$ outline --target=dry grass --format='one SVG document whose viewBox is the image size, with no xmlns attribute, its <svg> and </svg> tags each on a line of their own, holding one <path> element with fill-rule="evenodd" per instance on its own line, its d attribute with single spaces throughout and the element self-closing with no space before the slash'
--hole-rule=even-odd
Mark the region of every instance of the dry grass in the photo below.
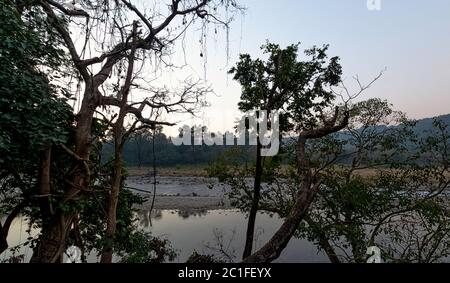
<svg viewBox="0 0 450 283">
<path fill-rule="evenodd" d="M 184 165 L 186 166 L 165 167 L 161 168 L 157 168 L 157 172 L 158 176 L 173 177 L 207 177 L 206 169 L 208 165 Z M 127 169 L 130 176 L 143 176 L 151 174 L 153 169 L 150 167 L 130 167 Z M 370 168 L 368 169 L 357 170 L 353 173 L 359 176 L 369 178 L 374 177 L 382 170 L 386 170 L 391 171 L 394 169 L 378 169 Z M 282 165 L 278 172 L 287 175 L 289 171 L 289 166 Z M 450 172 L 446 172 L 446 176 L 450 178 Z"/>
<path fill-rule="evenodd" d="M 158 176 L 173 177 L 207 177 L 206 166 L 202 166 L 198 165 L 199 166 L 187 166 L 165 167 L 156 169 Z M 147 175 L 152 174 L 154 168 L 148 167 L 130 167 L 127 169 L 129 176 L 143 176 Z"/>
</svg>

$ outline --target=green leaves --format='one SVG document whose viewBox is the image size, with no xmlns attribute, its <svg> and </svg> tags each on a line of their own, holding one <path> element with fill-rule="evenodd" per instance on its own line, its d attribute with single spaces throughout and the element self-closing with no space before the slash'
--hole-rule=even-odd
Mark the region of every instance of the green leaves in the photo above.
<svg viewBox="0 0 450 283">
<path fill-rule="evenodd" d="M 20 212 L 30 215 L 37 214 L 33 196 L 36 195 L 36 188 L 38 184 L 38 175 L 43 150 L 50 146 L 66 143 L 71 133 L 74 119 L 71 107 L 58 94 L 58 87 L 49 84 L 49 73 L 55 73 L 60 68 L 64 68 L 63 52 L 58 49 L 58 41 L 53 35 L 39 11 L 29 3 L 20 3 L 25 5 L 18 9 L 18 1 L 1 0 L 0 5 L 0 173 L 1 192 L 9 198 L 3 198 L 0 207 L 1 212 L 8 213 L 18 204 L 27 199 L 27 208 Z M 53 176 L 64 169 L 61 168 L 52 171 Z M 63 159 L 55 156 L 54 160 Z"/>
<path fill-rule="evenodd" d="M 61 143 L 67 140 L 67 128 L 72 118 L 72 110 L 65 101 L 57 96 L 55 87 L 49 85 L 46 75 L 42 70 L 42 64 L 62 64 L 62 58 L 54 55 L 60 52 L 54 47 L 48 48 L 48 40 L 41 30 L 41 25 L 38 20 L 27 17 L 25 21 L 10 1 L 1 1 L 0 6 L 1 21 L 0 36 L 0 62 L 2 67 L 0 71 L 0 91 L 1 95 L 0 104 L 0 132 L 2 143 L 2 150 L 3 162 L 10 161 L 23 155 L 22 163 L 39 153 L 40 149 L 50 143 Z"/>
<path fill-rule="evenodd" d="M 158 238 L 154 237 L 147 233 L 140 231 L 136 231 L 129 235 L 129 240 L 126 249 L 127 252 L 120 262 L 125 263 L 161 263 L 173 261 L 176 257 L 176 253 L 168 240 Z"/>
<path fill-rule="evenodd" d="M 248 54 L 242 54 L 238 63 L 228 72 L 234 75 L 234 79 L 240 83 L 242 88 L 241 100 L 239 104 L 239 110 L 246 111 L 261 109 L 269 111 L 274 110 L 286 111 L 281 128 L 287 131 L 292 129 L 292 124 L 296 125 L 298 130 L 316 122 L 316 117 L 311 113 L 325 109 L 335 97 L 329 88 L 338 84 L 341 79 L 342 71 L 338 57 L 328 58 L 327 54 L 328 46 L 326 45 L 321 48 L 314 47 L 305 51 L 306 59 L 300 61 L 298 52 L 299 44 L 291 45 L 283 49 L 279 45 L 268 42 L 260 48 L 267 57 L 266 60 L 254 59 Z"/>
</svg>

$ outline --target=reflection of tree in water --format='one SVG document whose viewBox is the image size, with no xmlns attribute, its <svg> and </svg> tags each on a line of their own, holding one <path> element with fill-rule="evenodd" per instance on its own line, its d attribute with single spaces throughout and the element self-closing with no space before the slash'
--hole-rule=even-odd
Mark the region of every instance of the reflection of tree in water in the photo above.
<svg viewBox="0 0 450 283">
<path fill-rule="evenodd" d="M 162 211 L 163 210 L 157 209 L 153 209 L 151 217 L 151 219 L 157 220 L 161 220 L 163 216 Z"/>
<path fill-rule="evenodd" d="M 157 209 L 153 209 L 150 216 L 150 210 L 141 210 L 137 211 L 137 218 L 139 221 L 139 226 L 144 227 L 142 228 L 147 228 L 152 226 L 152 221 L 155 220 L 161 220 L 163 217 L 163 211 L 165 210 Z M 209 210 L 205 209 L 188 209 L 186 210 L 174 210 L 169 212 L 172 214 L 176 214 L 183 219 L 187 219 L 191 217 L 203 217 L 207 215 Z"/>
<path fill-rule="evenodd" d="M 158 209 L 153 209 L 153 211 L 151 213 L 150 210 L 139 210 L 137 213 L 137 217 L 139 220 L 139 225 L 145 228 L 151 227 L 152 225 L 152 220 L 159 220 L 163 218 L 162 210 Z"/>
<path fill-rule="evenodd" d="M 209 256 L 216 260 L 216 262 L 226 262 L 231 263 L 236 262 L 237 258 L 236 254 L 236 250 L 233 244 L 235 242 L 236 232 L 236 228 L 231 230 L 227 233 L 221 229 L 215 228 L 213 230 L 214 239 L 212 243 L 208 242 L 204 243 L 205 248 L 210 252 L 213 252 Z"/>
<path fill-rule="evenodd" d="M 203 209 L 199 209 L 195 210 L 178 210 L 178 214 L 181 218 L 186 219 L 190 218 L 191 217 L 202 217 L 207 215 L 208 211 L 209 210 Z"/>
</svg>

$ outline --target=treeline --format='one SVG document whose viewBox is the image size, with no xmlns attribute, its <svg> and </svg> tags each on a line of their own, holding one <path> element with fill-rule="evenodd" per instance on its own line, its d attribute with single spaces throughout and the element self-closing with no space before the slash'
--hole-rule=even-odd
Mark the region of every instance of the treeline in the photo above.
<svg viewBox="0 0 450 283">
<path fill-rule="evenodd" d="M 155 159 L 155 165 L 162 167 L 170 167 L 182 165 L 205 165 L 214 161 L 231 151 L 236 146 L 221 146 L 217 145 L 211 146 L 204 145 L 200 146 L 192 145 L 185 145 L 177 146 L 172 143 L 171 138 L 160 131 L 158 131 L 153 139 L 153 132 L 149 130 L 136 132 L 132 136 L 126 143 L 124 149 L 124 158 L 126 165 L 134 167 L 148 167 L 152 166 Z M 436 120 L 442 121 L 445 125 L 450 125 L 450 114 L 433 118 L 429 118 L 418 120 L 412 127 L 419 138 L 426 138 L 434 135 L 436 130 L 433 126 L 433 121 Z M 255 146 L 247 146 L 239 148 L 239 158 L 242 164 L 254 161 L 256 148 Z M 102 154 L 102 161 L 106 162 L 112 159 L 114 151 L 114 145 L 112 141 L 104 143 Z M 336 134 L 336 139 L 344 141 L 349 138 L 349 132 L 344 131 Z M 342 157 L 339 161 L 340 164 L 347 164 L 351 163 L 351 159 Z M 295 140 L 295 138 L 284 139 L 282 143 L 286 145 L 292 144 Z M 290 163 L 289 154 L 285 154 L 282 163 Z M 386 130 L 387 126 L 376 126 L 377 131 L 382 131 Z M 347 145 L 346 151 L 350 152 L 355 149 L 350 145 Z M 410 150 L 414 151 L 413 145 L 410 145 Z"/>
<path fill-rule="evenodd" d="M 139 131 L 132 135 L 125 145 L 123 151 L 125 164 L 128 166 L 147 167 L 153 166 L 154 160 L 156 166 L 163 167 L 168 167 L 184 165 L 197 165 L 201 164 L 205 165 L 215 160 L 228 151 L 235 147 L 231 145 L 220 145 L 208 146 L 204 144 L 200 146 L 196 145 L 185 145 L 177 146 L 172 143 L 171 138 L 163 133 L 157 132 L 153 138 L 153 131 Z M 240 158 L 243 163 L 249 162 L 254 158 L 255 146 L 245 146 L 240 148 L 241 155 Z M 102 154 L 102 158 L 103 162 L 107 162 L 113 158 L 114 148 L 114 143 L 110 141 L 104 144 Z"/>
</svg>

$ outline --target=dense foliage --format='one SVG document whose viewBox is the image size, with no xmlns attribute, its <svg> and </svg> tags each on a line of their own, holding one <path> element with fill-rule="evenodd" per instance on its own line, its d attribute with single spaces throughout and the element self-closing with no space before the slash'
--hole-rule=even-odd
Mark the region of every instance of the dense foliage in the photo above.
<svg viewBox="0 0 450 283">
<path fill-rule="evenodd" d="M 351 122 L 345 131 L 308 143 L 308 154 L 316 174 L 321 181 L 321 188 L 306 217 L 297 230 L 296 237 L 310 240 L 334 262 L 365 262 L 367 258 L 367 247 L 376 246 L 381 249 L 383 260 L 389 262 L 444 262 L 450 251 L 450 242 L 448 204 L 450 178 L 449 169 L 450 151 L 450 136 L 449 125 L 445 119 L 437 118 L 426 129 L 415 122 L 406 120 L 402 113 L 394 111 L 387 102 L 377 99 L 373 99 L 356 104 Z M 264 171 L 264 181 L 259 210 L 263 212 L 286 217 L 293 203 L 297 185 L 295 166 L 282 165 L 274 168 L 267 166 Z M 218 159 L 210 171 L 214 176 L 218 176 L 221 182 L 232 187 L 229 196 L 236 207 L 247 212 L 251 205 L 251 192 L 248 181 L 249 169 L 245 170 L 229 156 Z"/>
<path fill-rule="evenodd" d="M 81 247 L 85 255 L 100 250 L 105 226 L 104 210 L 107 191 L 103 188 L 109 184 L 111 168 L 101 164 L 102 137 L 106 132 L 105 124 L 98 120 L 94 120 L 93 135 L 100 138 L 94 146 L 91 159 L 92 169 L 92 198 L 74 205 L 63 202 L 63 192 L 69 175 L 77 162 L 69 151 L 73 148 L 76 117 L 68 102 L 68 91 L 58 81 L 73 70 L 61 46 L 61 41 L 49 24 L 40 8 L 33 6 L 33 2 L 2 0 L 0 4 L 0 167 L 0 216 L 0 241 L 1 253 L 8 247 L 6 240 L 11 222 L 20 214 L 28 219 L 30 227 L 38 230 L 47 225 L 48 215 L 43 215 L 40 203 L 41 198 L 49 198 L 51 209 L 73 210 L 80 209 L 80 213 L 73 229 L 69 235 L 67 245 L 73 244 Z M 143 203 L 144 199 L 124 189 L 120 195 L 118 215 L 118 230 L 115 242 L 115 250 L 120 256 L 125 254 L 130 258 L 141 252 L 140 245 L 149 245 L 149 255 L 138 255 L 144 261 L 163 261 L 173 259 L 175 253 L 168 247 L 168 243 L 136 230 L 135 216 L 133 205 Z M 50 184 L 51 196 L 40 196 L 41 176 L 43 158 L 48 151 L 50 162 L 49 169 L 52 179 Z M 20 244 L 32 247 L 36 245 L 37 239 L 32 238 Z M 13 258 L 24 260 L 20 255 Z M 157 253 L 155 258 L 151 252 Z"/>
</svg>

